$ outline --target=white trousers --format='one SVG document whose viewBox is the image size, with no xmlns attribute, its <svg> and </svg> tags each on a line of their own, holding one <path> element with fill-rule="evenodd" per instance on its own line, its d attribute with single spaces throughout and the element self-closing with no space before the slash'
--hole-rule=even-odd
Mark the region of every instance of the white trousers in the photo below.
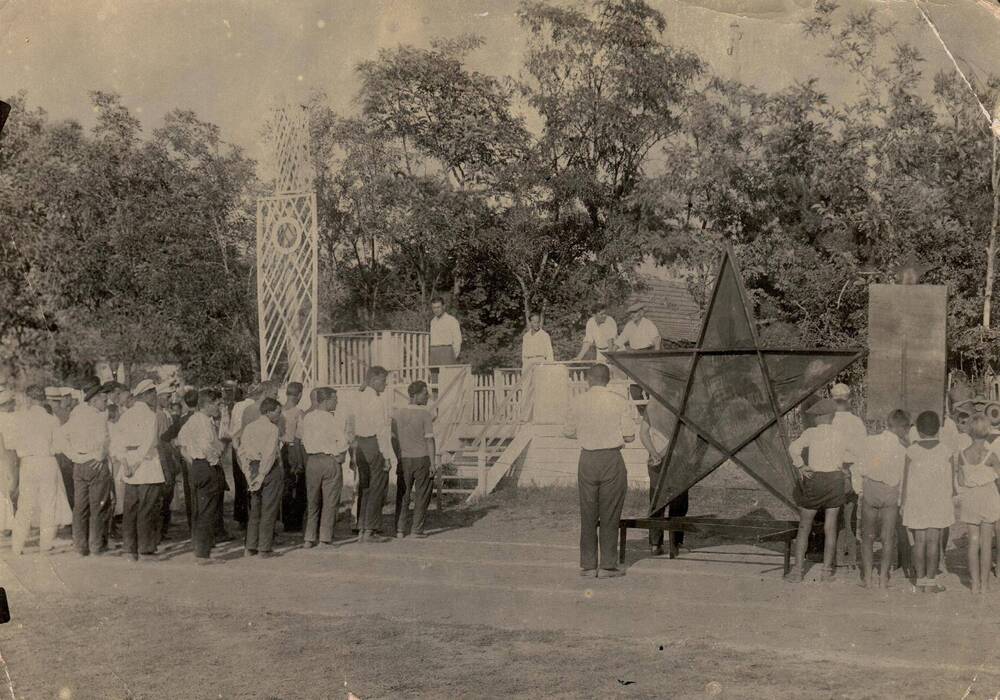
<svg viewBox="0 0 1000 700">
<path fill-rule="evenodd" d="M 18 554 L 22 553 L 32 524 L 36 522 L 40 530 L 40 548 L 43 552 L 51 549 L 59 525 L 65 525 L 72 522 L 72 515 L 69 507 L 62 476 L 55 457 L 26 457 L 21 460 L 18 505 L 12 536 L 12 550 Z"/>
</svg>

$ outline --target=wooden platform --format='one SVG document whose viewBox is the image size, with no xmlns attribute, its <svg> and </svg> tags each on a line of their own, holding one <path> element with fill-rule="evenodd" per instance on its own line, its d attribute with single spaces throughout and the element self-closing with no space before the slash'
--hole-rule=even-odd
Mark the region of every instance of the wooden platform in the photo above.
<svg viewBox="0 0 1000 700">
<path fill-rule="evenodd" d="M 784 574 L 790 571 L 792 541 L 796 538 L 799 522 L 792 520 L 757 520 L 739 521 L 700 517 L 624 518 L 619 521 L 619 563 L 624 563 L 628 529 L 642 529 L 654 531 L 673 531 L 688 532 L 709 535 L 722 535 L 734 541 L 759 543 L 775 541 L 784 542 Z"/>
</svg>

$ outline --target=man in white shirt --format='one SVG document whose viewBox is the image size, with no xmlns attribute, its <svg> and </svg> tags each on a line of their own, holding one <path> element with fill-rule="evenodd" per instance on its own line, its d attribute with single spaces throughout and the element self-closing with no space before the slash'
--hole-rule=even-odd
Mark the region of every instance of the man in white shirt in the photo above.
<svg viewBox="0 0 1000 700">
<path fill-rule="evenodd" d="M 125 489 L 122 528 L 124 552 L 133 559 L 154 560 L 160 539 L 162 524 L 162 501 L 164 478 L 158 448 L 157 420 L 154 409 L 157 403 L 156 384 L 151 380 L 146 379 L 139 382 L 132 391 L 134 403 L 119 420 L 121 457 L 123 461 Z"/>
<path fill-rule="evenodd" d="M 308 548 L 314 547 L 318 541 L 324 544 L 333 544 L 336 519 L 343 483 L 343 464 L 348 444 L 342 421 L 335 419 L 338 400 L 336 391 L 328 386 L 316 389 L 315 408 L 302 418 L 301 426 L 303 447 L 307 455 L 306 472 L 307 510 L 304 527 L 304 546 Z"/>
<path fill-rule="evenodd" d="M 529 318 L 529 330 L 523 335 L 522 346 L 522 368 L 526 369 L 541 362 L 554 362 L 554 355 L 550 335 L 542 328 L 541 313 L 532 311 Z"/>
<path fill-rule="evenodd" d="M 459 323 L 455 317 L 445 312 L 444 300 L 440 297 L 434 297 L 431 302 L 431 308 L 433 316 L 430 322 L 430 332 L 429 365 L 434 366 L 456 365 L 461 350 L 462 340 L 461 332 Z"/>
<path fill-rule="evenodd" d="M 850 483 L 853 493 L 849 493 L 843 507 L 844 529 L 843 543 L 847 549 L 842 548 L 841 552 L 852 566 L 857 562 L 857 543 L 855 523 L 858 501 L 863 485 L 856 465 L 863 457 L 868 434 L 863 420 L 852 412 L 849 400 L 851 390 L 846 384 L 838 383 L 831 388 L 831 397 L 836 403 L 838 407 L 832 422 L 833 428 L 840 436 L 846 448 L 846 462 L 850 464 Z"/>
<path fill-rule="evenodd" d="M 647 468 L 649 479 L 649 495 L 651 508 L 655 490 L 659 480 L 670 439 L 663 431 L 670 432 L 675 424 L 676 418 L 669 410 L 655 399 L 651 399 L 648 403 L 640 427 L 639 437 L 648 454 Z M 652 517 L 682 517 L 686 515 L 689 507 L 688 492 L 685 491 L 664 507 L 652 512 Z M 663 530 L 649 530 L 649 543 L 652 556 L 658 556 L 664 553 L 663 547 L 664 535 Z M 670 557 L 675 558 L 683 541 L 683 532 L 671 532 Z"/>
<path fill-rule="evenodd" d="M 616 340 L 616 347 L 635 351 L 644 350 L 659 350 L 661 345 L 661 337 L 659 331 L 653 322 L 645 317 L 645 305 L 639 301 L 631 305 L 628 309 L 631 318 L 625 325 L 621 333 Z"/>
<path fill-rule="evenodd" d="M 26 409 L 16 413 L 11 438 L 20 462 L 19 492 L 12 536 L 12 549 L 15 554 L 22 554 L 32 520 L 38 521 L 40 529 L 40 549 L 43 554 L 52 548 L 58 526 L 70 524 L 72 520 L 61 473 L 55 455 L 58 448 L 60 425 L 59 419 L 44 409 L 45 393 L 42 387 L 33 384 L 26 389 Z"/>
<path fill-rule="evenodd" d="M 111 497 L 112 481 L 108 458 L 109 436 L 106 409 L 110 387 L 95 383 L 86 387 L 83 402 L 74 409 L 61 429 L 61 442 L 63 453 L 73 464 L 74 491 L 75 495 L 73 506 L 73 536 L 75 549 L 82 556 L 102 554 L 106 545 L 106 531 L 107 513 Z"/>
<path fill-rule="evenodd" d="M 221 413 L 221 395 L 210 388 L 198 392 L 197 410 L 186 420 L 177 437 L 177 443 L 187 464 L 192 498 L 192 539 L 196 560 L 200 563 L 210 563 L 210 552 L 216 541 L 218 515 L 221 511 L 222 485 L 218 475 L 224 446 L 218 436 L 215 421 Z"/>
<path fill-rule="evenodd" d="M 618 567 L 618 527 L 627 489 L 627 472 L 621 452 L 623 444 L 634 440 L 636 421 L 635 409 L 625 398 L 609 390 L 610 372 L 605 364 L 596 364 L 587 371 L 588 391 L 578 398 L 571 408 L 563 433 L 568 437 L 576 437 L 581 447 L 578 469 L 581 515 L 580 563 L 582 577 L 596 577 L 600 566 L 600 577 L 609 578 L 622 576 L 626 573 Z"/>
<path fill-rule="evenodd" d="M 18 466 L 17 455 L 13 448 L 13 423 L 15 404 L 15 397 L 14 392 L 4 388 L 0 388 L 0 534 L 6 537 L 10 536 L 13 528 L 14 518 L 13 498 L 18 488 Z"/>
<path fill-rule="evenodd" d="M 391 425 L 382 396 L 386 386 L 388 371 L 380 366 L 372 366 L 367 373 L 365 383 L 358 397 L 354 415 L 354 427 L 356 438 L 357 475 L 360 503 L 359 542 L 381 543 L 389 540 L 378 533 L 382 528 L 382 511 L 390 472 L 398 463 L 392 446 Z"/>
<path fill-rule="evenodd" d="M 615 340 L 618 334 L 617 324 L 614 319 L 607 315 L 606 308 L 603 304 L 596 308 L 594 315 L 587 320 L 585 335 L 580 351 L 577 356 L 576 360 L 593 359 L 600 363 L 605 361 L 604 353 L 615 350 Z M 594 355 L 590 356 L 590 349 L 594 349 Z"/>
<path fill-rule="evenodd" d="M 260 416 L 247 425 L 242 432 L 239 447 L 240 462 L 246 479 L 249 497 L 249 513 L 245 543 L 245 554 L 252 556 L 259 552 L 262 558 L 271 556 L 273 552 L 274 528 L 280 506 L 284 480 L 280 454 L 280 433 L 278 425 L 282 417 L 281 405 L 275 398 L 267 397 L 259 405 Z"/>
</svg>

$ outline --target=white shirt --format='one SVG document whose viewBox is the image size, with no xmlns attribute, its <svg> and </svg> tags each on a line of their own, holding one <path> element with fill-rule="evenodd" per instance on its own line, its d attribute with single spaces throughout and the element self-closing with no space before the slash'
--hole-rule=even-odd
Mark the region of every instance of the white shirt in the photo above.
<svg viewBox="0 0 1000 700">
<path fill-rule="evenodd" d="M 848 411 L 837 411 L 833 416 L 832 426 L 843 442 L 845 453 L 844 462 L 857 463 L 863 459 L 868 436 L 867 429 L 862 419 Z"/>
<path fill-rule="evenodd" d="M 281 435 L 282 442 L 291 443 L 297 439 L 298 432 L 298 425 L 306 412 L 297 405 L 289 409 L 283 409 L 282 414 L 282 424 L 283 431 Z"/>
<path fill-rule="evenodd" d="M 242 433 L 238 450 L 240 465 L 242 470 L 246 476 L 249 491 L 254 492 L 261 488 L 264 479 L 274 466 L 279 450 L 279 427 L 266 416 L 261 416 L 245 427 Z M 251 462 L 259 462 L 256 474 L 252 473 Z"/>
<path fill-rule="evenodd" d="M 12 427 L 8 449 L 14 449 L 21 459 L 33 457 L 52 457 L 56 454 L 61 426 L 58 418 L 50 414 L 40 406 L 36 405 L 25 410 L 15 413 L 12 423 Z"/>
<path fill-rule="evenodd" d="M 618 336 L 617 325 L 614 319 L 607 315 L 603 323 L 598 324 L 594 317 L 589 318 L 586 325 L 585 337 L 584 343 L 593 343 L 598 351 L 609 349 L 610 342 Z"/>
<path fill-rule="evenodd" d="M 430 324 L 430 346 L 452 346 L 456 357 L 460 354 L 462 339 L 459 323 L 455 317 L 445 312 L 440 317 L 432 317 Z"/>
<path fill-rule="evenodd" d="M 306 454 L 316 454 L 339 455 L 347 450 L 347 439 L 342 420 L 338 420 L 334 413 L 321 409 L 317 409 L 306 414 L 300 421 L 301 438 Z"/>
<path fill-rule="evenodd" d="M 143 401 L 137 401 L 123 415 L 118 422 L 120 446 L 123 451 L 122 458 L 133 471 L 130 477 L 126 471 L 123 479 L 126 484 L 139 485 L 161 483 L 165 481 L 159 458 L 156 413 Z"/>
<path fill-rule="evenodd" d="M 896 486 L 902 481 L 907 449 L 896 435 L 888 430 L 879 434 L 869 436 L 865 442 L 864 456 L 857 468 L 861 476 L 877 481 L 892 487 Z"/>
<path fill-rule="evenodd" d="M 621 334 L 618 338 L 616 342 L 619 347 L 623 347 L 627 342 L 630 349 L 637 350 L 654 348 L 660 339 L 660 333 L 654 323 L 647 318 L 643 317 L 638 324 L 630 320 L 626 324 Z"/>
<path fill-rule="evenodd" d="M 183 425 L 176 440 L 186 458 L 190 460 L 205 460 L 212 465 L 218 464 L 221 458 L 223 447 L 217 433 L 214 421 L 206 414 L 197 410 Z"/>
<path fill-rule="evenodd" d="M 838 431 L 830 424 L 822 424 L 805 430 L 802 435 L 790 444 L 789 450 L 794 466 L 801 468 L 804 464 L 802 454 L 805 449 L 809 448 L 809 467 L 812 472 L 833 472 L 841 470 L 844 464 L 848 459 L 843 439 Z"/>
<path fill-rule="evenodd" d="M 536 332 L 529 331 L 524 334 L 522 342 L 522 364 L 526 364 L 530 360 L 552 362 L 554 359 L 554 355 L 550 336 L 543 328 Z"/>
<path fill-rule="evenodd" d="M 242 420 L 243 414 L 246 408 L 257 403 L 252 399 L 248 398 L 234 404 L 228 423 L 227 430 L 229 437 L 233 438 L 237 438 L 242 428 Z"/>
<path fill-rule="evenodd" d="M 63 454 L 75 463 L 81 464 L 91 461 L 102 461 L 107 455 L 109 437 L 107 415 L 87 403 L 82 403 L 73 409 L 67 421 L 61 428 L 61 446 Z"/>
<path fill-rule="evenodd" d="M 625 398 L 602 386 L 593 386 L 576 400 L 575 404 L 571 407 L 563 433 L 568 437 L 576 437 L 582 449 L 588 450 L 613 449 L 622 447 L 626 438 L 634 437 L 637 415 L 634 408 Z"/>
<path fill-rule="evenodd" d="M 376 437 L 383 457 L 393 465 L 396 461 L 391 441 L 391 423 L 386 411 L 385 403 L 380 395 L 372 387 L 366 387 L 363 391 L 358 394 L 358 399 L 354 408 L 354 427 L 356 436 L 360 438 L 367 437 Z"/>
</svg>

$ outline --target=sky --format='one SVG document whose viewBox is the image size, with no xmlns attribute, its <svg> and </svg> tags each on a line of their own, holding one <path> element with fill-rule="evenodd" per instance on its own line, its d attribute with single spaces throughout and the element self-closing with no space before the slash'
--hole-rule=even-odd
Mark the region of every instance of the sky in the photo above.
<svg viewBox="0 0 1000 700">
<path fill-rule="evenodd" d="M 220 124 L 224 138 L 242 146 L 256 159 L 269 153 L 259 134 L 267 110 L 279 102 L 300 100 L 312 89 L 325 90 L 338 113 L 354 112 L 359 84 L 354 69 L 358 62 L 376 57 L 378 50 L 404 44 L 428 46 L 433 37 L 451 37 L 474 31 L 487 41 L 470 59 L 470 68 L 496 74 L 517 74 L 526 44 L 517 19 L 518 2 L 510 0 L 147 0 L 0 0 L 0 96 L 27 90 L 30 104 L 43 106 L 54 119 L 74 118 L 88 126 L 93 121 L 87 94 L 91 90 L 117 91 L 147 129 L 156 127 L 166 112 L 176 107 L 195 110 L 201 118 Z M 822 77 L 822 88 L 835 97 L 851 90 L 851 78 L 831 69 L 823 46 L 802 36 L 798 23 L 809 14 L 813 0 L 649 0 L 667 17 L 667 41 L 697 51 L 719 74 L 773 90 L 812 76 Z M 929 0 L 922 4 L 967 72 L 979 76 L 1000 72 L 1000 10 L 991 10 L 991 0 Z M 896 21 L 898 39 L 916 43 L 928 59 L 929 73 L 951 64 L 910 0 L 843 0 L 853 8 L 873 7 L 883 18 Z"/>
</svg>

